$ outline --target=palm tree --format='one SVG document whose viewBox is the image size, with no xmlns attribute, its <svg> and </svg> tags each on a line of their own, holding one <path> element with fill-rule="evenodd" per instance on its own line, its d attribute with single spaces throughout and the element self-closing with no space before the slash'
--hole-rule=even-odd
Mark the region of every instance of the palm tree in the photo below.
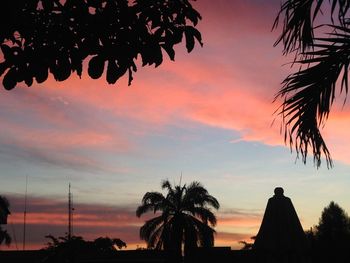
<svg viewBox="0 0 350 263">
<path fill-rule="evenodd" d="M 350 59 L 350 26 L 348 13 L 350 6 L 349 1 L 337 0 L 326 1 L 320 0 L 285 0 L 275 21 L 274 27 L 277 27 L 280 17 L 283 16 L 283 27 L 282 32 L 275 45 L 282 43 L 285 54 L 295 53 L 295 63 L 300 66 L 297 71 L 286 77 L 279 92 L 275 98 L 284 100 L 277 112 L 282 116 L 285 136 L 285 141 L 300 154 L 305 164 L 310 149 L 313 154 L 314 162 L 318 168 L 321 164 L 322 155 L 326 158 L 327 167 L 332 167 L 332 161 L 330 153 L 320 131 L 328 117 L 336 95 L 343 93 L 348 94 L 348 71 Z M 326 20 L 317 20 L 318 15 L 328 13 L 329 15 L 329 23 L 319 24 L 317 22 Z M 330 5 L 325 6 L 325 1 Z"/>
<path fill-rule="evenodd" d="M 7 218 L 8 214 L 10 214 L 9 208 L 9 204 L 8 200 L 4 197 L 0 195 L 0 246 L 3 242 L 4 243 L 9 246 L 11 242 L 11 238 L 7 232 L 7 231 L 2 229 L 1 224 L 6 224 L 7 222 Z"/>
<path fill-rule="evenodd" d="M 215 231 L 212 227 L 216 225 L 217 220 L 211 208 L 218 209 L 220 205 L 216 198 L 208 194 L 208 192 L 200 183 L 195 181 L 189 184 L 172 186 L 168 180 L 164 180 L 161 186 L 167 192 L 165 196 L 161 193 L 157 192 L 147 192 L 142 199 L 142 203 L 137 209 L 136 214 L 138 217 L 150 211 L 155 213 L 160 212 L 155 218 L 147 220 L 140 230 L 140 237 L 147 242 L 149 248 L 169 250 L 173 250 L 180 259 L 183 246 L 184 254 L 188 253 L 192 249 L 198 247 L 212 247 L 214 244 L 214 235 Z"/>
</svg>

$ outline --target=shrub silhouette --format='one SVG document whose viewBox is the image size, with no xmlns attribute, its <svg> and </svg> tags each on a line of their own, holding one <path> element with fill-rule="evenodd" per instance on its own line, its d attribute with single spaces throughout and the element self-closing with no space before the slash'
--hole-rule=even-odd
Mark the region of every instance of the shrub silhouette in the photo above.
<svg viewBox="0 0 350 263">
<path fill-rule="evenodd" d="M 65 237 L 59 237 L 57 238 L 49 234 L 46 238 L 50 239 L 45 249 L 48 253 L 47 257 L 43 261 L 44 263 L 59 262 L 80 262 L 79 260 L 83 258 L 102 258 L 108 256 L 113 256 L 117 252 L 117 248 L 120 249 L 126 247 L 126 243 L 119 239 L 112 239 L 108 237 L 102 237 L 98 238 L 93 241 L 85 241 L 82 237 L 78 236 L 72 236 L 71 238 Z"/>
</svg>

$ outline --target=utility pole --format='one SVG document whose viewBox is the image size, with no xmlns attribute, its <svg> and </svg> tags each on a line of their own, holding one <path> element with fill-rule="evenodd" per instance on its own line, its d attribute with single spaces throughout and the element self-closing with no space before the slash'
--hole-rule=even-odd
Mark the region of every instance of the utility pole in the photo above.
<svg viewBox="0 0 350 263">
<path fill-rule="evenodd" d="M 73 201 L 73 197 L 71 191 L 71 186 L 69 182 L 68 204 L 68 240 L 72 240 L 71 239 L 73 232 L 73 211 L 74 209 L 72 205 Z"/>
<path fill-rule="evenodd" d="M 24 216 L 23 220 L 24 218 L 23 229 L 23 250 L 25 250 L 26 242 L 26 222 L 27 206 L 27 192 L 28 178 L 28 174 L 26 177 L 25 197 L 24 202 Z"/>
</svg>

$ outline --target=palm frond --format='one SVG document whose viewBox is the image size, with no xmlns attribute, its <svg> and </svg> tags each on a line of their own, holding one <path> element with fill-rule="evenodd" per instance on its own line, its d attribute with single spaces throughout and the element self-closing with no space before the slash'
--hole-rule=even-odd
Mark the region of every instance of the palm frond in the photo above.
<svg viewBox="0 0 350 263">
<path fill-rule="evenodd" d="M 284 139 L 297 153 L 297 157 L 301 156 L 305 164 L 309 151 L 313 154 L 315 166 L 320 167 L 322 155 L 326 158 L 327 167 L 332 167 L 333 163 L 328 149 L 320 131 L 329 115 L 331 107 L 335 99 L 336 90 L 339 82 L 340 92 L 348 93 L 348 72 L 350 56 L 350 35 L 349 20 L 350 0 L 285 0 L 274 22 L 273 28 L 277 28 L 279 23 L 283 18 L 282 32 L 276 41 L 275 46 L 282 43 L 284 54 L 296 52 L 294 63 L 301 65 L 298 71 L 290 75 L 283 81 L 281 90 L 276 94 L 276 99 L 281 98 L 283 101 L 281 106 L 277 111 L 282 117 L 284 129 Z M 315 24 L 321 21 L 315 18 L 325 10 L 330 12 L 330 24 Z M 321 27 L 323 31 L 317 31 L 327 37 L 315 36 L 315 29 Z M 326 3 L 330 5 L 322 10 Z M 329 30 L 328 36 L 324 31 Z"/>
<path fill-rule="evenodd" d="M 141 205 L 137 208 L 136 213 L 137 217 L 140 217 L 141 215 L 150 211 L 152 211 L 154 212 L 162 210 L 165 202 L 165 198 L 162 193 L 156 192 L 147 192 L 143 197 L 142 201 L 142 205 Z"/>
<path fill-rule="evenodd" d="M 206 224 L 202 222 L 196 218 L 192 217 L 191 219 L 193 224 L 197 230 L 198 236 L 198 240 L 197 242 L 199 246 L 204 247 L 210 247 L 214 246 L 214 235 L 216 232 L 215 230 Z"/>
<path fill-rule="evenodd" d="M 276 46 L 282 42 L 284 50 L 284 54 L 287 54 L 296 51 L 304 53 L 308 50 L 313 48 L 315 39 L 314 34 L 314 29 L 319 25 L 313 25 L 318 14 L 322 12 L 323 0 L 287 0 L 282 5 L 273 25 L 273 29 L 277 28 L 282 15 L 283 19 L 283 26 L 281 35 L 279 36 L 274 45 Z M 332 23 L 336 23 L 333 18 L 334 13 L 338 11 L 337 21 L 341 26 L 345 26 L 347 22 L 347 14 L 350 8 L 350 1 L 346 0 L 330 0 L 331 6 L 331 10 L 330 14 Z"/>
<path fill-rule="evenodd" d="M 329 151 L 321 134 L 320 129 L 329 115 L 331 107 L 334 102 L 338 80 L 340 80 L 340 92 L 344 91 L 347 96 L 348 90 L 348 75 L 350 51 L 350 36 L 347 32 L 348 28 L 336 27 L 331 26 L 338 31 L 333 33 L 331 38 L 319 38 L 314 46 L 317 50 L 305 53 L 310 59 L 297 61 L 297 63 L 308 66 L 290 75 L 284 80 L 282 88 L 276 95 L 276 99 L 281 98 L 284 100 L 279 111 L 284 121 L 285 127 L 285 141 L 289 140 L 290 145 L 294 147 L 298 155 L 301 154 L 303 162 L 306 162 L 306 158 L 310 147 L 313 154 L 315 163 L 318 168 L 321 164 L 321 156 L 324 155 L 328 166 L 332 167 L 332 161 Z M 339 34 L 338 32 L 343 29 Z"/>
<path fill-rule="evenodd" d="M 141 239 L 146 241 L 149 245 L 149 246 L 153 247 L 155 241 L 159 235 L 157 234 L 160 230 L 159 229 L 163 227 L 164 227 L 164 218 L 163 216 L 159 216 L 152 219 L 146 221 L 144 225 L 140 228 L 140 237 Z"/>
<path fill-rule="evenodd" d="M 200 205 L 200 206 L 204 205 L 205 200 L 204 199 L 208 194 L 208 192 L 200 183 L 195 181 L 196 182 L 193 182 L 188 186 L 186 190 L 186 194 L 183 201 L 185 203 L 191 203 L 194 205 Z"/>
<path fill-rule="evenodd" d="M 315 1 L 313 0 L 290 0 L 285 2 L 282 6 L 280 11 L 275 20 L 273 27 L 274 29 L 278 26 L 281 14 L 284 17 L 282 33 L 274 44 L 275 46 L 282 42 L 283 44 L 285 54 L 289 53 L 296 50 L 300 50 L 303 52 L 313 45 L 314 31 L 312 21 L 313 19 L 311 9 L 312 11 L 312 6 Z M 318 9 L 315 9 L 317 13 L 323 0 L 318 0 Z"/>
<path fill-rule="evenodd" d="M 161 237 L 163 236 L 165 231 L 164 232 L 165 225 L 159 225 L 153 232 L 151 236 L 150 234 L 148 241 L 147 239 L 147 244 L 148 248 L 154 248 L 158 250 L 160 250 L 164 248 L 164 238 Z"/>
<path fill-rule="evenodd" d="M 215 226 L 217 222 L 216 216 L 214 214 L 210 209 L 202 207 L 195 207 L 191 212 L 191 214 L 195 216 L 201 220 L 204 223 L 208 224 L 208 222 L 213 226 Z"/>
<path fill-rule="evenodd" d="M 205 205 L 211 206 L 216 209 L 219 209 L 220 207 L 220 205 L 217 199 L 214 197 L 210 195 L 206 195 L 204 199 L 205 203 Z"/>
<path fill-rule="evenodd" d="M 148 192 L 143 196 L 142 203 L 146 204 L 150 204 L 162 202 L 164 199 L 164 197 L 162 193 L 156 192 Z"/>
<path fill-rule="evenodd" d="M 164 180 L 163 182 L 162 180 L 161 187 L 162 189 L 167 190 L 170 194 L 170 192 L 174 192 L 174 190 L 170 182 L 168 181 L 170 180 Z"/>
<path fill-rule="evenodd" d="M 154 209 L 154 205 L 152 204 L 145 204 L 138 206 L 138 207 L 136 211 L 136 215 L 137 217 L 141 217 L 144 214 L 150 211 L 153 211 Z"/>
<path fill-rule="evenodd" d="M 220 205 L 217 199 L 209 194 L 207 190 L 199 183 L 197 182 L 192 182 L 188 187 L 183 201 L 186 207 L 188 204 L 192 204 L 196 206 L 203 206 L 201 207 L 207 206 L 211 206 L 215 208 L 215 209 L 219 209 Z"/>
</svg>

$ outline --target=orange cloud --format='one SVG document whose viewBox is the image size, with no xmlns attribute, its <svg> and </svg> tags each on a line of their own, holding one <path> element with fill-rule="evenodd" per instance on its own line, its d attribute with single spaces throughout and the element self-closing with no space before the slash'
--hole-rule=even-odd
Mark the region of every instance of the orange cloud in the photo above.
<svg viewBox="0 0 350 263">
<path fill-rule="evenodd" d="M 81 79 L 75 76 L 64 82 L 59 83 L 51 78 L 42 85 L 36 85 L 30 89 L 17 88 L 11 93 L 7 93 L 4 101 L 10 100 L 13 107 L 11 114 L 17 114 L 14 109 L 28 113 L 37 121 L 52 127 L 50 133 L 37 127 L 31 132 L 22 132 L 23 141 L 32 141 L 37 129 L 39 135 L 32 143 L 53 148 L 70 147 L 108 148 L 108 146 L 128 150 L 128 135 L 122 136 L 117 129 L 123 129 L 124 121 L 137 123 L 137 129 L 125 129 L 133 136 L 141 136 L 146 133 L 163 130 L 164 125 L 175 124 L 180 120 L 190 121 L 221 128 L 239 131 L 243 140 L 256 140 L 268 144 L 279 145 L 283 144 L 277 129 L 270 128 L 275 107 L 271 102 L 280 81 L 278 71 L 282 62 L 279 51 L 271 48 L 273 42 L 272 37 L 268 35 L 273 18 L 271 5 L 267 4 L 262 7 L 245 1 L 237 1 L 233 3 L 226 1 L 213 2 L 204 0 L 196 3 L 204 18 L 200 25 L 204 37 L 205 47 L 196 49 L 192 54 L 185 54 L 183 47 L 178 47 L 175 64 L 166 59 L 158 69 L 140 67 L 131 87 L 127 87 L 127 81 L 124 77 L 114 86 L 107 85 L 105 79 L 91 80 L 85 71 Z M 260 47 L 255 41 L 240 43 L 242 32 L 254 30 L 253 35 L 261 40 Z M 100 120 L 107 115 L 110 123 Z M 108 129 L 96 129 L 101 125 Z M 271 23 L 267 18 L 271 18 Z"/>
<path fill-rule="evenodd" d="M 260 226 L 261 222 L 261 216 L 255 215 L 257 216 L 250 216 L 246 215 L 244 216 L 230 215 L 232 216 L 220 217 L 219 216 L 218 223 L 218 227 L 223 228 L 232 227 L 230 228 L 235 227 L 256 228 Z"/>
<path fill-rule="evenodd" d="M 33 118 L 33 122 L 44 124 L 50 127 L 50 131 L 36 127 L 27 128 L 23 121 L 10 120 L 18 124 L 15 130 L 17 139 L 50 148 L 115 149 L 130 151 L 132 138 L 155 132 L 161 132 L 165 125 L 178 125 L 179 120 L 183 120 L 240 132 L 240 140 L 251 141 L 258 141 L 267 145 L 284 146 L 283 136 L 279 133 L 281 120 L 273 114 L 279 103 L 272 104 L 273 97 L 278 90 L 283 79 L 290 72 L 290 68 L 280 66 L 291 60 L 282 56 L 280 50 L 272 47 L 278 32 L 270 33 L 271 27 L 278 8 L 274 3 L 267 2 L 262 5 L 245 1 L 210 1 L 202 0 L 194 3 L 204 17 L 200 25 L 205 44 L 203 48 L 196 48 L 192 54 L 185 54 L 183 45 L 177 48 L 176 62 L 172 62 L 165 58 L 164 63 L 156 69 L 139 67 L 132 86 L 128 88 L 126 76 L 115 85 L 107 85 L 105 79 L 91 80 L 84 71 L 82 79 L 75 76 L 64 82 L 58 83 L 52 77 L 42 85 L 35 85 L 31 89 L 17 88 L 10 92 L 2 91 L 0 100 L 10 114 L 2 117 L 6 122 L 14 115 L 18 117 L 20 112 Z M 346 150 L 348 146 L 346 130 L 347 117 L 340 120 L 333 114 L 326 126 L 326 137 L 334 158 L 349 164 L 349 155 Z M 276 124 L 271 125 L 276 117 Z M 131 129 L 130 122 L 134 125 Z M 14 129 L 9 129 L 11 134 Z"/>
</svg>

